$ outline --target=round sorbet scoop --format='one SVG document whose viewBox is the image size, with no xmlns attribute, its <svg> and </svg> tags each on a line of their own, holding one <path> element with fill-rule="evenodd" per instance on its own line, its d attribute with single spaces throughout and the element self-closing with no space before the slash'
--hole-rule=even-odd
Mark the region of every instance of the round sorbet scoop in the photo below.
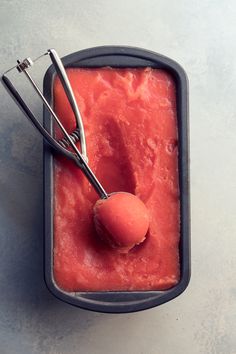
<svg viewBox="0 0 236 354">
<path fill-rule="evenodd" d="M 117 192 L 109 195 L 107 199 L 100 199 L 95 203 L 94 210 L 94 219 L 96 230 L 101 239 L 107 242 L 112 247 L 117 249 L 121 253 L 127 253 L 130 249 L 144 241 L 149 227 L 149 214 L 147 209 L 143 202 L 139 198 L 132 194 L 124 192 Z"/>
</svg>

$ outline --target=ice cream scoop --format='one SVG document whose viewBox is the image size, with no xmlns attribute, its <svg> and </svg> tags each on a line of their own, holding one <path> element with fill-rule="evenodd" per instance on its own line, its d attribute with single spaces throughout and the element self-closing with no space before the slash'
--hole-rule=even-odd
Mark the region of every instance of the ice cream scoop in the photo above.
<svg viewBox="0 0 236 354">
<path fill-rule="evenodd" d="M 83 124 L 79 109 L 70 83 L 63 65 L 57 53 L 54 49 L 50 49 L 45 53 L 34 60 L 27 58 L 22 61 L 18 60 L 16 65 L 5 72 L 2 77 L 4 83 L 11 94 L 24 113 L 43 136 L 46 141 L 58 152 L 75 162 L 82 171 L 101 198 L 96 203 L 94 207 L 94 217 L 97 233 L 113 247 L 119 249 L 120 252 L 127 252 L 136 245 L 140 243 L 145 239 L 149 224 L 149 220 L 148 211 L 142 201 L 132 194 L 120 192 L 109 195 L 105 190 L 91 169 L 88 165 L 88 159 L 86 153 L 86 144 Z M 71 133 L 67 131 L 32 77 L 28 71 L 32 67 L 33 63 L 45 55 L 49 55 L 52 61 L 70 104 L 75 117 L 76 125 L 76 129 Z M 20 74 L 23 72 L 35 90 L 37 94 L 42 100 L 51 117 L 60 129 L 64 136 L 61 140 L 56 140 L 53 134 L 51 135 L 41 124 L 32 112 L 11 81 L 7 76 L 8 72 L 16 68 Z M 78 148 L 76 144 L 80 140 L 81 152 Z"/>
<path fill-rule="evenodd" d="M 107 199 L 100 199 L 95 203 L 94 210 L 94 220 L 97 233 L 103 241 L 109 244 L 112 248 L 116 248 L 121 253 L 126 253 L 131 249 L 145 240 L 149 226 L 149 213 L 144 203 L 136 196 L 130 193 L 122 192 L 117 192 L 109 195 Z"/>
</svg>

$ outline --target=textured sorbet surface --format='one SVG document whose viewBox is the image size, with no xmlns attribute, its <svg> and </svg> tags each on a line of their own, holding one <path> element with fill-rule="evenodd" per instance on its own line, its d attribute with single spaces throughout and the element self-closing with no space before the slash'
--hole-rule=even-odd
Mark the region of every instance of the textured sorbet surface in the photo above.
<svg viewBox="0 0 236 354">
<path fill-rule="evenodd" d="M 171 75 L 162 70 L 149 68 L 125 69 L 106 68 L 92 69 L 77 69 L 67 69 L 70 81 L 83 118 L 87 142 L 89 164 L 108 193 L 120 191 L 130 192 L 138 196 L 146 205 L 150 213 L 150 225 L 146 240 L 141 244 L 135 247 L 127 254 L 120 254 L 104 243 L 96 234 L 93 219 L 93 207 L 98 197 L 95 191 L 75 164 L 65 158 L 57 157 L 54 162 L 54 276 L 59 288 L 69 291 L 132 290 L 160 290 L 172 287 L 179 281 L 179 203 L 177 126 L 175 85 Z M 59 80 L 57 78 L 54 85 L 54 103 L 56 112 L 67 129 L 71 131 L 75 128 L 75 120 Z"/>
</svg>

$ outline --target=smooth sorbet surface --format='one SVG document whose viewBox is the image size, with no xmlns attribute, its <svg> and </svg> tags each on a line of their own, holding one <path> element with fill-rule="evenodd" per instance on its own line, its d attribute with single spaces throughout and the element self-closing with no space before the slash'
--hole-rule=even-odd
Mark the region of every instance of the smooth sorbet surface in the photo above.
<svg viewBox="0 0 236 354">
<path fill-rule="evenodd" d="M 121 254 L 101 240 L 96 233 L 93 218 L 93 207 L 98 198 L 97 194 L 79 169 L 70 161 L 62 157 L 56 157 L 54 165 L 54 277 L 59 287 L 68 291 L 126 290 L 162 290 L 174 286 L 179 280 L 179 214 L 178 151 L 175 84 L 170 74 L 162 70 L 148 68 L 126 69 L 103 68 L 95 69 L 76 69 L 67 70 L 83 119 L 87 142 L 89 164 L 108 193 L 120 191 L 133 193 L 145 203 L 150 215 L 150 225 L 146 240 L 132 249 L 126 254 Z M 59 80 L 56 78 L 54 86 L 54 103 L 56 112 L 67 129 L 71 131 L 75 128 L 74 117 Z"/>
<path fill-rule="evenodd" d="M 96 231 L 99 236 L 112 247 L 117 249 L 121 253 L 126 253 L 131 249 L 145 240 L 149 226 L 149 212 L 145 205 L 138 197 L 133 194 L 125 192 L 117 192 L 109 195 L 108 199 L 100 199 L 95 203 L 94 210 L 94 219 Z"/>
</svg>

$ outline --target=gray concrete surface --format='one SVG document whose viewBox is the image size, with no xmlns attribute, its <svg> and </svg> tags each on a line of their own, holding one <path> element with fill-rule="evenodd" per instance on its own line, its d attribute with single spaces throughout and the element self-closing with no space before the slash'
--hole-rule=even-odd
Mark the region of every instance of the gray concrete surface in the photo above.
<svg viewBox="0 0 236 354">
<path fill-rule="evenodd" d="M 0 0 L 0 71 L 2 72 L 14 63 L 15 59 L 29 55 L 36 56 L 49 47 L 55 47 L 62 56 L 83 48 L 106 44 L 124 44 L 147 48 L 169 56 L 181 63 L 188 73 L 190 84 L 190 94 L 192 226 L 192 278 L 188 290 L 178 298 L 158 308 L 139 313 L 126 315 L 111 315 L 91 313 L 67 305 L 53 298 L 46 289 L 43 281 L 42 260 L 43 214 L 42 193 L 42 141 L 0 85 L 0 302 L 0 354 L 70 354 L 74 353 L 93 354 L 119 353 L 140 354 L 236 354 L 236 271 L 236 237 L 236 186 L 235 182 L 236 170 L 235 154 L 236 148 L 236 24 L 236 4 L 234 0 L 222 1 L 217 0 L 199 1 L 138 0 L 36 1 Z M 21 81 L 20 86 L 31 100 L 30 89 Z M 40 103 L 32 101 L 32 106 L 41 115 Z M 40 66 L 35 69 L 35 77 L 39 80 L 42 74 Z"/>
</svg>

